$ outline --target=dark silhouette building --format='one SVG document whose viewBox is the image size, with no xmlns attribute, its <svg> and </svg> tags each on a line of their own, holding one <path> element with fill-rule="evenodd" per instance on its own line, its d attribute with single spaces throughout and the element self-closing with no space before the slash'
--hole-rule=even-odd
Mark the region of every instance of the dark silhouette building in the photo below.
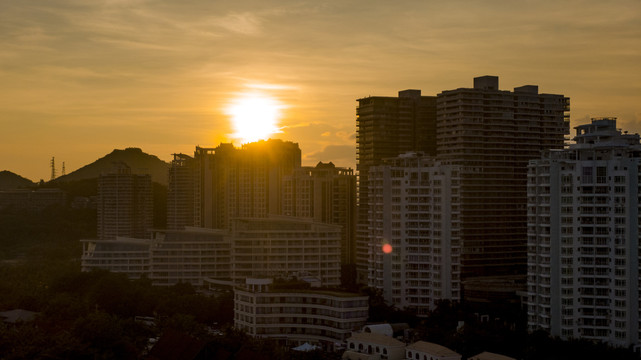
<svg viewBox="0 0 641 360">
<path fill-rule="evenodd" d="M 358 99 L 357 118 L 357 159 L 358 181 L 358 206 L 356 248 L 356 262 L 359 282 L 365 282 L 367 275 L 368 251 L 368 175 L 370 167 L 380 165 L 383 159 L 397 156 L 408 151 L 419 151 L 432 156 L 436 153 L 436 96 L 421 96 L 421 90 L 405 90 L 399 92 L 398 97 L 383 97 L 377 96 Z"/>
<path fill-rule="evenodd" d="M 518 87 L 511 91 L 500 90 L 497 76 L 482 76 L 474 79 L 474 87 L 444 91 L 437 95 L 437 122 L 436 131 L 437 157 L 444 163 L 461 166 L 460 201 L 461 277 L 466 278 L 472 276 L 488 276 L 526 273 L 527 215 L 527 168 L 529 160 L 540 158 L 541 151 L 563 148 L 565 139 L 569 132 L 569 98 L 562 95 L 538 93 L 538 86 L 530 85 Z"/>
<path fill-rule="evenodd" d="M 151 176 L 147 174 L 142 175 L 132 174 L 130 167 L 123 162 L 117 162 L 111 171 L 100 175 L 98 181 L 98 199 L 97 204 L 98 226 L 98 238 L 102 240 L 113 239 L 119 236 L 128 237 L 145 238 L 153 223 L 153 204 Z"/>
</svg>

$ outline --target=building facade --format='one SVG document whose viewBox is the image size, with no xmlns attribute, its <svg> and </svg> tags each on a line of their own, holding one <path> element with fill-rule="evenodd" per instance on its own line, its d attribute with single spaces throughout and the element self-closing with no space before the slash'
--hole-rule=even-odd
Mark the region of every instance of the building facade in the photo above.
<svg viewBox="0 0 641 360">
<path fill-rule="evenodd" d="M 189 283 L 198 288 L 203 288 L 205 280 L 231 281 L 231 242 L 226 233 L 217 230 L 198 228 L 187 228 L 182 230 L 155 231 L 151 238 L 141 239 L 119 237 L 111 240 L 81 240 L 83 247 L 83 251 L 81 259 L 81 271 L 88 271 L 102 269 L 126 274 L 129 278 L 138 279 L 144 276 L 151 280 L 152 284 L 156 286 L 170 286 L 179 283 Z"/>
<path fill-rule="evenodd" d="M 115 163 L 110 172 L 101 174 L 98 179 L 98 196 L 97 205 L 98 227 L 98 238 L 103 240 L 124 237 L 145 238 L 148 230 L 153 226 L 153 202 L 151 176 L 147 174 L 141 175 L 132 173 L 130 167 L 123 162 Z"/>
<path fill-rule="evenodd" d="M 173 154 L 174 158 L 171 163 L 168 173 L 167 206 L 167 229 L 172 230 L 178 230 L 199 225 L 195 219 L 195 204 L 200 200 L 195 197 L 195 178 L 194 174 L 195 166 L 193 157 L 183 154 Z"/>
<path fill-rule="evenodd" d="M 290 174 L 295 169 L 301 167 L 301 152 L 298 144 L 279 140 L 270 140 L 245 144 L 239 149 L 230 144 L 222 144 L 214 148 L 196 147 L 193 158 L 183 154 L 175 155 L 170 172 L 168 195 L 168 225 L 178 229 L 182 226 L 193 226 L 220 229 L 230 229 L 232 218 L 239 217 L 266 217 L 271 214 L 282 214 L 283 189 L 282 185 L 283 177 Z"/>
<path fill-rule="evenodd" d="M 616 118 L 592 119 L 590 124 L 576 126 L 575 142 L 568 149 L 546 152 L 542 158 L 530 162 L 528 180 L 528 323 L 530 331 L 542 329 L 563 339 L 580 338 L 601 341 L 617 346 L 637 345 L 639 341 L 639 190 L 641 171 L 641 147 L 638 134 L 621 133 L 616 127 Z"/>
<path fill-rule="evenodd" d="M 273 216 L 269 218 L 238 218 L 233 220 L 231 230 L 232 248 L 232 271 L 234 282 L 238 285 L 242 285 L 246 278 L 263 276 L 286 278 L 294 276 L 298 278 L 311 277 L 318 279 L 322 286 L 337 287 L 340 283 L 340 252 L 341 226 L 316 222 L 312 220 L 298 218 Z"/>
<path fill-rule="evenodd" d="M 387 160 L 385 165 L 371 167 L 369 174 L 369 245 L 368 286 L 381 290 L 386 301 L 401 308 L 414 310 L 418 315 L 427 315 L 439 300 L 460 300 L 460 195 L 461 169 L 457 166 L 441 164 L 430 157 L 409 153 Z"/>
<path fill-rule="evenodd" d="M 336 167 L 333 163 L 324 163 L 320 162 L 314 167 L 303 167 L 293 170 L 291 174 L 283 177 L 283 215 L 313 219 L 318 222 L 340 225 L 342 227 L 341 234 L 341 265 L 354 264 L 355 248 L 356 206 L 356 178 L 352 169 Z"/>
<path fill-rule="evenodd" d="M 527 196 L 526 189 L 528 160 L 540 158 L 540 151 L 563 148 L 565 137 L 569 132 L 569 99 L 563 95 L 539 94 L 538 86 L 530 85 L 518 87 L 511 91 L 500 90 L 497 76 L 482 76 L 474 79 L 474 87 L 443 91 L 437 95 L 436 151 L 439 161 L 462 167 L 460 187 L 461 259 L 463 277 L 526 274 L 527 212 Z"/>
<path fill-rule="evenodd" d="M 274 287 L 271 279 L 247 279 L 246 286 L 234 288 L 234 327 L 252 336 L 283 340 L 290 346 L 300 345 L 305 342 L 321 345 L 325 350 L 333 351 L 349 337 L 353 331 L 362 328 L 368 318 L 368 296 L 345 292 L 309 289 L 301 290 Z"/>
<path fill-rule="evenodd" d="M 347 360 L 377 360 L 381 359 L 394 360 L 404 360 L 406 344 L 390 336 L 374 333 L 358 332 L 360 333 L 353 333 L 351 337 L 347 339 L 347 349 L 343 354 L 342 359 Z"/>
<path fill-rule="evenodd" d="M 357 220 L 356 251 L 355 256 L 359 281 L 366 284 L 367 278 L 368 250 L 369 246 L 368 231 L 368 210 L 369 168 L 381 164 L 383 159 L 397 156 L 410 151 L 419 151 L 431 155 L 435 154 L 436 146 L 436 98 L 432 96 L 421 96 L 421 90 L 405 90 L 399 92 L 398 97 L 388 97 L 374 96 L 358 99 L 356 126 L 357 130 L 358 207 Z"/>
</svg>

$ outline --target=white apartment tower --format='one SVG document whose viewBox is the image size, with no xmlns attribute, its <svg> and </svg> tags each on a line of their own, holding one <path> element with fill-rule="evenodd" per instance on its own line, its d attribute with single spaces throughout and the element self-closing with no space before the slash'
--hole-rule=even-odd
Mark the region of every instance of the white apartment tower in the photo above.
<svg viewBox="0 0 641 360">
<path fill-rule="evenodd" d="M 623 133 L 616 128 L 616 118 L 602 118 L 576 127 L 575 143 L 564 150 L 549 150 L 541 159 L 530 161 L 528 177 L 528 326 L 530 330 L 544 329 L 564 339 L 581 338 L 602 341 L 615 346 L 631 346 L 639 343 L 639 195 L 641 148 L 639 135 Z"/>
<path fill-rule="evenodd" d="M 387 160 L 385 165 L 371 167 L 369 173 L 369 235 L 370 241 L 368 283 L 370 287 L 382 290 L 386 301 L 399 307 L 416 311 L 420 315 L 424 315 L 435 307 L 435 302 L 439 300 L 460 300 L 460 200 L 459 196 L 460 170 L 458 166 L 444 165 L 429 157 L 409 153 Z M 384 252 L 383 245 L 391 245 L 391 253 L 389 246 Z"/>
</svg>

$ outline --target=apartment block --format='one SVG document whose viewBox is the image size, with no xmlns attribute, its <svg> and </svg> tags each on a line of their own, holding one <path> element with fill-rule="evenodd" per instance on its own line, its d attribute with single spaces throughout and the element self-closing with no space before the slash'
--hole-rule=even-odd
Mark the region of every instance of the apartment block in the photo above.
<svg viewBox="0 0 641 360">
<path fill-rule="evenodd" d="M 495 76 L 482 76 L 474 79 L 474 87 L 443 91 L 437 95 L 437 119 L 436 128 L 437 158 L 442 162 L 463 167 L 460 184 L 461 262 L 461 277 L 526 274 L 527 195 L 526 190 L 528 160 L 539 158 L 542 150 L 563 149 L 565 137 L 569 132 L 569 99 L 562 95 L 539 93 L 538 86 L 528 85 L 517 87 L 512 91 L 499 90 L 499 79 Z"/>
<path fill-rule="evenodd" d="M 528 172 L 528 253 L 528 326 L 531 331 L 542 329 L 563 339 L 588 339 L 625 347 L 639 344 L 639 188 L 641 176 L 641 146 L 638 134 L 629 134 L 616 128 L 616 118 L 602 118 L 576 127 L 575 143 L 564 150 L 552 150 L 544 153 L 541 159 L 530 161 Z"/>
<path fill-rule="evenodd" d="M 436 154 L 436 96 L 421 96 L 421 90 L 400 90 L 397 97 L 370 96 L 358 100 L 356 125 L 357 129 L 358 208 L 357 223 L 356 252 L 355 256 L 359 281 L 366 284 L 369 245 L 368 232 L 368 211 L 369 167 L 381 164 L 383 159 L 396 156 L 411 151 L 416 151 L 431 155 Z"/>
<path fill-rule="evenodd" d="M 283 203 L 282 185 L 283 177 L 290 174 L 295 169 L 301 167 L 301 152 L 297 144 L 280 140 L 269 140 L 245 144 L 239 149 L 230 144 L 222 144 L 214 148 L 205 148 L 197 146 L 193 157 L 183 154 L 177 154 L 172 162 L 168 192 L 168 227 L 178 229 L 182 226 L 191 226 L 220 229 L 230 229 L 233 217 L 266 217 L 271 214 L 282 214 Z"/>
<path fill-rule="evenodd" d="M 98 179 L 98 198 L 97 205 L 98 227 L 98 238 L 103 240 L 124 237 L 145 238 L 148 230 L 153 226 L 153 204 L 151 176 L 147 174 L 141 175 L 132 173 L 130 167 L 123 162 L 115 163 L 113 167 L 108 173 L 101 174 Z"/>
<path fill-rule="evenodd" d="M 352 169 L 336 167 L 333 163 L 324 163 L 320 162 L 314 167 L 301 167 L 293 170 L 291 174 L 283 177 L 283 215 L 313 219 L 318 222 L 340 225 L 342 227 L 341 234 L 341 265 L 354 264 L 355 248 L 356 200 L 356 178 Z"/>
<path fill-rule="evenodd" d="M 439 300 L 460 300 L 461 271 L 460 200 L 461 167 L 454 165 L 444 165 L 430 157 L 414 153 L 408 153 L 395 158 L 387 159 L 383 165 L 371 167 L 369 173 L 369 217 L 368 238 L 370 239 L 368 285 L 381 290 L 386 301 L 400 308 L 413 310 L 419 315 L 427 315 Z"/>
</svg>

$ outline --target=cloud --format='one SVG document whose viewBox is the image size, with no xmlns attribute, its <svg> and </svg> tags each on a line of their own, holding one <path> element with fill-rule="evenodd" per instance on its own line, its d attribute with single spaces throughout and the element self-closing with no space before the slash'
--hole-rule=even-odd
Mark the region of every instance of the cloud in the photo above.
<svg viewBox="0 0 641 360">
<path fill-rule="evenodd" d="M 230 13 L 224 17 L 213 20 L 215 24 L 229 31 L 245 35 L 256 35 L 260 33 L 261 25 L 261 19 L 251 13 Z"/>
</svg>

